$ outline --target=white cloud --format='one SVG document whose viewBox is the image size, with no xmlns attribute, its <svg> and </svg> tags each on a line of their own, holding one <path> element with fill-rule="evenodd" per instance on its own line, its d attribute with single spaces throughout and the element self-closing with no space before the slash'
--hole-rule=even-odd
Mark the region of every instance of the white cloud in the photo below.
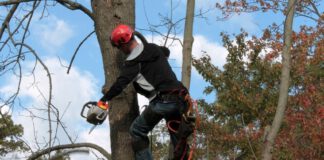
<svg viewBox="0 0 324 160">
<path fill-rule="evenodd" d="M 66 43 L 73 35 L 74 34 L 72 26 L 65 21 L 56 17 L 57 16 L 51 15 L 50 16 L 38 21 L 35 20 L 32 25 L 32 33 L 36 35 L 31 37 L 36 37 L 33 41 L 40 43 L 43 48 L 52 53 L 56 51 Z"/>
<path fill-rule="evenodd" d="M 5 105 L 4 106 L 0 108 L 0 112 L 3 114 L 11 112 L 10 111 L 10 110 L 9 106 Z"/>
<path fill-rule="evenodd" d="M 94 143 L 100 146 L 101 146 L 109 152 L 111 152 L 110 149 L 111 151 L 110 143 L 107 142 L 110 142 L 110 133 L 109 128 L 108 121 L 105 121 L 101 126 L 96 128 L 89 134 L 90 128 L 84 132 L 83 131 L 80 135 L 80 139 L 81 139 L 87 142 Z"/>
<path fill-rule="evenodd" d="M 51 73 L 53 84 L 53 103 L 58 109 L 62 117 L 63 112 L 64 114 L 62 121 L 66 126 L 68 131 L 73 139 L 78 137 L 78 142 L 90 142 L 98 145 L 110 152 L 110 134 L 108 121 L 105 121 L 103 125 L 97 127 L 89 135 L 89 131 L 92 126 L 82 119 L 80 115 L 81 108 L 84 103 L 90 100 L 97 100 L 100 93 L 100 90 L 94 77 L 90 73 L 78 70 L 78 68 L 73 67 L 68 76 L 66 73 L 66 69 L 61 66 L 57 58 L 47 58 L 44 62 L 48 67 Z M 48 79 L 45 72 L 40 65 L 35 69 L 35 82 L 33 76 L 24 77 L 21 85 L 20 98 L 24 99 L 23 106 L 33 112 L 36 116 L 40 117 L 47 118 L 46 104 L 42 96 L 48 97 Z M 28 110 L 16 109 L 13 116 L 15 123 L 22 124 L 24 128 L 24 133 L 23 137 L 32 148 L 36 149 L 35 134 L 37 138 L 37 141 L 41 143 L 42 148 L 48 140 L 48 132 L 49 128 L 48 121 L 35 118 L 35 119 L 30 118 Z M 18 79 L 13 75 L 6 80 L 5 86 L 0 86 L 0 94 L 5 94 L 8 96 L 15 91 Z M 55 145 L 59 144 L 69 143 L 69 139 L 59 126 L 58 135 L 59 143 L 57 140 Z M 139 95 L 139 105 L 141 110 L 143 110 L 143 106 L 149 104 L 148 100 L 143 96 Z M 77 154 L 70 156 L 74 159 L 85 158 L 94 159 L 94 155 L 80 155 Z M 34 63 L 26 62 L 26 70 L 32 69 Z M 56 128 L 56 123 L 52 122 L 53 130 Z M 43 111 L 34 109 L 35 107 L 43 109 Z M 63 65 L 67 63 L 62 60 Z M 40 90 L 44 96 L 41 95 Z M 7 109 L 7 107 L 2 109 Z"/>
<path fill-rule="evenodd" d="M 108 122 L 106 120 L 106 122 L 101 125 L 102 126 L 95 128 L 89 135 L 89 130 L 85 131 L 80 134 L 80 141 L 82 142 L 86 142 L 93 143 L 100 146 L 110 153 L 111 153 L 110 133 Z M 72 157 L 72 159 L 76 159 L 76 160 L 81 158 L 80 155 L 75 155 L 70 157 Z M 88 159 L 96 159 L 94 155 L 90 153 L 88 156 Z M 93 152 L 97 155 L 101 157 L 101 155 L 98 151 Z M 82 159 L 86 158 L 84 157 L 86 156 L 82 155 Z"/>
<path fill-rule="evenodd" d="M 47 58 L 44 62 L 50 70 L 53 83 L 53 104 L 60 112 L 60 116 L 63 116 L 62 121 L 73 139 L 77 137 L 79 142 L 93 142 L 107 149 L 110 149 L 109 130 L 107 125 L 102 126 L 102 128 L 95 129 L 91 135 L 87 135 L 91 127 L 80 115 L 81 108 L 84 103 L 91 100 L 96 100 L 99 98 L 100 90 L 97 84 L 97 80 L 88 72 L 78 70 L 78 68 L 73 67 L 68 76 L 66 73 L 66 68 L 62 67 L 56 58 Z M 39 64 L 35 71 L 35 82 L 33 76 L 25 76 L 22 81 L 20 95 L 22 105 L 33 112 L 37 116 L 47 118 L 46 104 L 40 92 L 47 98 L 49 85 L 47 76 Z M 45 144 L 43 142 L 48 141 L 48 129 L 49 131 L 48 121 L 39 119 L 34 119 L 34 124 L 29 116 L 29 112 L 26 110 L 16 108 L 13 117 L 14 121 L 23 125 L 24 129 L 24 133 L 23 138 L 34 148 L 36 148 L 34 134 L 36 134 L 42 148 Z M 8 78 L 4 84 L 6 86 L 0 86 L 0 94 L 7 95 L 15 91 L 18 79 L 14 76 Z M 57 140 L 55 145 L 59 144 L 69 143 L 69 140 L 63 131 L 59 126 L 58 135 L 59 143 Z M 26 62 L 25 68 L 30 70 L 33 66 L 31 62 Z M 105 142 L 95 137 L 100 134 L 102 138 L 105 137 Z M 57 124 L 53 122 L 52 125 L 54 131 Z M 35 110 L 34 107 L 42 109 L 43 110 Z M 33 126 L 35 126 L 35 131 L 34 133 Z M 53 114 L 50 115 L 54 118 Z M 64 60 L 63 63 L 67 63 Z"/>
<path fill-rule="evenodd" d="M 221 68 L 225 63 L 226 61 L 226 57 L 228 53 L 226 49 L 222 46 L 216 42 L 214 42 L 202 35 L 194 35 L 194 40 L 193 44 L 192 53 L 193 57 L 198 58 L 205 54 L 208 54 L 211 58 L 213 64 Z M 179 41 L 174 41 L 174 43 L 170 46 L 169 47 L 171 53 L 170 55 L 170 59 L 175 59 L 177 64 L 177 65 L 181 66 L 182 64 L 182 47 Z M 163 38 L 159 36 L 157 36 L 153 38 L 153 43 L 160 44 L 163 42 Z M 181 35 L 176 38 L 182 39 L 182 35 Z M 168 42 L 167 46 L 170 45 L 171 41 L 169 39 L 169 44 Z M 148 40 L 150 40 L 149 37 Z"/>
</svg>

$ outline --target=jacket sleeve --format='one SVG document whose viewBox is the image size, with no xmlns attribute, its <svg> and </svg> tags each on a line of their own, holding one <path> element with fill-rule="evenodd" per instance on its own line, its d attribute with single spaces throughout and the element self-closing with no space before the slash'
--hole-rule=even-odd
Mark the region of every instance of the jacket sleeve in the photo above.
<svg viewBox="0 0 324 160">
<path fill-rule="evenodd" d="M 123 67 L 120 75 L 108 91 L 100 100 L 103 101 L 108 101 L 110 100 L 121 93 L 127 86 L 128 84 L 134 80 L 140 71 L 140 64 L 138 63 L 126 63 Z"/>
</svg>

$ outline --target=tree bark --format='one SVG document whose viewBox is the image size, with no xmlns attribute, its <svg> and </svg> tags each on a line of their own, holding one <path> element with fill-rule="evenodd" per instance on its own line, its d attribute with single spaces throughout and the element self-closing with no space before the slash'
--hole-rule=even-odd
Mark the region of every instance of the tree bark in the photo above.
<svg viewBox="0 0 324 160">
<path fill-rule="evenodd" d="M 110 88 L 113 83 L 119 75 L 121 66 L 125 57 L 124 57 L 123 53 L 112 47 L 109 39 L 111 31 L 120 23 L 127 24 L 134 27 L 135 23 L 135 1 L 121 0 L 92 0 L 91 2 L 95 24 L 95 29 L 99 43 L 102 55 L 105 74 L 105 84 L 104 88 Z M 127 87 L 120 95 L 116 97 L 110 102 L 111 108 L 109 115 L 110 132 L 112 159 L 117 160 L 129 160 L 134 159 L 134 154 L 131 145 L 131 138 L 128 131 L 132 121 L 139 115 L 136 93 L 132 87 Z"/>
<path fill-rule="evenodd" d="M 191 68 L 192 50 L 193 40 L 194 42 L 193 35 L 193 26 L 194 14 L 195 4 L 195 0 L 187 0 L 186 18 L 185 23 L 184 37 L 183 50 L 183 55 L 182 74 L 182 80 L 181 80 L 185 87 L 190 88 Z"/>
<path fill-rule="evenodd" d="M 292 44 L 292 27 L 295 9 L 295 4 L 296 0 L 289 0 L 288 5 L 287 12 L 288 12 L 285 20 L 284 33 L 284 45 L 282 55 L 282 63 L 281 78 L 279 96 L 278 103 L 275 116 L 270 130 L 266 137 L 266 139 L 262 155 L 263 160 L 271 160 L 272 158 L 272 154 L 273 146 L 274 142 L 283 120 L 287 102 L 288 100 L 289 81 L 290 79 L 290 65 L 291 57 L 290 52 Z"/>
</svg>

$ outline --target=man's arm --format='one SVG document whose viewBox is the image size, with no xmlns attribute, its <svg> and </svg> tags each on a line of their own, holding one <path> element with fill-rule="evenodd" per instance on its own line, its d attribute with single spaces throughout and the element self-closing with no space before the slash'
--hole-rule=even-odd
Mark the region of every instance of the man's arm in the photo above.
<svg viewBox="0 0 324 160">
<path fill-rule="evenodd" d="M 104 95 L 100 100 L 101 101 L 109 101 L 114 97 L 118 95 L 122 92 L 124 88 L 126 88 L 129 83 L 133 81 L 140 71 L 140 64 L 138 63 L 132 63 L 134 64 L 127 63 L 129 64 L 125 64 L 120 75 L 115 82 L 108 91 Z"/>
<path fill-rule="evenodd" d="M 170 51 L 167 47 L 163 46 L 159 46 L 161 50 L 167 59 L 168 57 L 169 59 L 170 53 Z"/>
</svg>

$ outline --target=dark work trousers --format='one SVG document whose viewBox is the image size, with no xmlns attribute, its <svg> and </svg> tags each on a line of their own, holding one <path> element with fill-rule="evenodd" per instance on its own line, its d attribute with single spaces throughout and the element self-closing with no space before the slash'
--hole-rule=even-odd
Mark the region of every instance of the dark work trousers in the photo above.
<svg viewBox="0 0 324 160">
<path fill-rule="evenodd" d="M 135 152 L 135 160 L 153 160 L 151 152 L 149 148 L 149 139 L 147 135 L 163 117 L 167 122 L 171 120 L 176 120 L 181 121 L 181 114 L 186 108 L 185 103 L 180 100 L 176 101 L 166 101 L 155 99 L 149 105 L 143 112 L 142 114 L 135 119 L 130 128 L 130 133 L 132 137 L 132 142 L 133 148 Z M 169 130 L 170 138 L 175 149 L 175 147 L 178 141 L 176 134 Z"/>
</svg>

